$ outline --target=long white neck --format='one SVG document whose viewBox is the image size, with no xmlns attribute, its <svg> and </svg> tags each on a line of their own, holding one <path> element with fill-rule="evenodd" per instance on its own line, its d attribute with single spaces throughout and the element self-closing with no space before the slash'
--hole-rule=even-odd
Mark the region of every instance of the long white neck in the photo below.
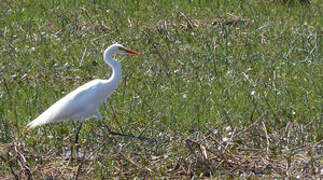
<svg viewBox="0 0 323 180">
<path fill-rule="evenodd" d="M 121 80 L 122 76 L 122 70 L 121 65 L 117 60 L 113 59 L 111 55 L 107 54 L 104 56 L 104 60 L 112 69 L 112 74 L 110 78 L 105 82 L 108 84 L 105 84 L 111 88 L 116 89 Z"/>
</svg>

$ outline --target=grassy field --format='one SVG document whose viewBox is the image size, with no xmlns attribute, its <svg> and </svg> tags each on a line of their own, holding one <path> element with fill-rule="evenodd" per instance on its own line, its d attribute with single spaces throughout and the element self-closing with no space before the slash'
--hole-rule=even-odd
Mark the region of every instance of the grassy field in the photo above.
<svg viewBox="0 0 323 180">
<path fill-rule="evenodd" d="M 262 177 L 266 179 L 279 178 L 303 179 L 308 178 L 323 178 L 323 99 L 323 66 L 322 47 L 323 5 L 317 0 L 313 0 L 311 4 L 273 3 L 266 1 L 211 1 L 205 0 L 197 1 L 138 1 L 104 1 L 100 0 L 84 1 L 13 1 L 5 0 L 0 3 L 0 179 L 79 179 L 140 178 L 155 179 L 211 178 L 220 179 Z M 108 78 L 112 70 L 103 62 L 102 51 L 114 42 L 118 42 L 143 54 L 139 57 L 118 55 L 123 67 L 123 79 L 116 92 L 100 109 L 106 123 L 115 131 L 151 138 L 147 140 L 110 135 L 97 118 L 88 119 L 80 134 L 80 159 L 71 159 L 71 149 L 79 121 L 46 125 L 28 132 L 23 127 L 64 95 L 84 83 L 97 78 Z"/>
</svg>

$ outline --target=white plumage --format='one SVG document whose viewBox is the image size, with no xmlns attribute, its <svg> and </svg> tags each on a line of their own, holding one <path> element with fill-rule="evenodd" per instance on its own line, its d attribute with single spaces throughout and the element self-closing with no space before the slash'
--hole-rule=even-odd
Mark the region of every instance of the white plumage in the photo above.
<svg viewBox="0 0 323 180">
<path fill-rule="evenodd" d="M 97 108 L 109 97 L 117 87 L 121 79 L 122 71 L 120 63 L 117 60 L 113 59 L 113 55 L 118 54 L 123 54 L 128 53 L 137 55 L 140 53 L 127 49 L 119 44 L 113 44 L 105 50 L 104 55 L 104 60 L 112 69 L 112 73 L 111 77 L 107 80 L 99 79 L 93 80 L 81 86 L 74 90 L 58 101 L 51 106 L 44 112 L 34 120 L 27 124 L 27 128 L 31 129 L 44 124 L 64 121 L 77 120 L 82 120 L 81 125 L 79 129 L 80 130 L 84 120 L 92 116 L 97 116 L 101 120 L 103 120 Z M 78 136 L 79 130 L 77 133 L 77 138 Z"/>
</svg>

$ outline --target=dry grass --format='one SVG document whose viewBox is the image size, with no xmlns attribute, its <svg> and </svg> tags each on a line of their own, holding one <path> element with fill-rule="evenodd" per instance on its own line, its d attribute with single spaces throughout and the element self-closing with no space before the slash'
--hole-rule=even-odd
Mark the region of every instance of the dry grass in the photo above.
<svg viewBox="0 0 323 180">
<path fill-rule="evenodd" d="M 9 144 L 1 145 L 1 160 L 2 165 L 7 164 L 12 176 L 6 177 L 2 174 L 0 174 L 1 179 L 28 179 L 32 178 L 71 179 L 97 178 L 96 167 L 108 166 L 107 159 L 112 162 L 113 167 L 108 167 L 111 172 L 102 172 L 101 177 L 129 178 L 132 177 L 144 177 L 148 178 L 157 177 L 165 177 L 173 179 L 181 179 L 184 177 L 239 177 L 245 178 L 249 177 L 284 178 L 310 179 L 315 178 L 322 178 L 323 144 L 322 140 L 316 143 L 308 143 L 308 133 L 313 128 L 310 124 L 304 125 L 292 123 L 288 123 L 285 127 L 271 132 L 265 123 L 257 120 L 254 123 L 244 129 L 240 129 L 229 127 L 225 129 L 219 129 L 213 128 L 206 132 L 195 131 L 188 136 L 173 137 L 165 133 L 153 142 L 146 142 L 134 139 L 130 139 L 132 146 L 136 146 L 134 151 L 129 148 L 123 143 L 119 143 L 117 137 L 110 137 L 108 141 L 113 140 L 113 146 L 108 152 L 103 149 L 104 144 L 98 145 L 96 149 L 82 157 L 76 162 L 71 160 L 69 156 L 64 155 L 59 152 L 53 152 L 45 154 L 35 154 L 22 143 L 16 142 Z M 155 146 L 157 146 L 159 141 L 165 145 L 163 152 L 154 152 Z M 33 168 L 29 163 L 31 159 L 43 159 Z M 151 144 L 149 150 L 147 144 Z"/>
</svg>

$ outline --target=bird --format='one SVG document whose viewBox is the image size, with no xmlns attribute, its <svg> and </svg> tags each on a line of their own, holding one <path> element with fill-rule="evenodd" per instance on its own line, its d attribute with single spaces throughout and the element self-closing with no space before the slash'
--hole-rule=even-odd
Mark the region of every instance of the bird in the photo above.
<svg viewBox="0 0 323 180">
<path fill-rule="evenodd" d="M 55 123 L 65 121 L 78 120 L 82 120 L 77 130 L 75 139 L 75 143 L 78 144 L 78 139 L 79 133 L 83 125 L 84 121 L 90 117 L 95 116 L 103 122 L 103 118 L 99 112 L 98 107 L 104 103 L 106 99 L 110 97 L 117 88 L 121 80 L 122 76 L 122 68 L 120 63 L 118 60 L 114 59 L 114 55 L 119 54 L 128 54 L 139 55 L 140 53 L 127 48 L 120 44 L 116 43 L 110 46 L 104 51 L 103 56 L 105 63 L 112 68 L 112 74 L 109 79 L 95 79 L 77 88 L 56 102 L 52 105 L 35 119 L 26 125 L 27 130 L 30 130 L 42 125 L 50 123 Z"/>
</svg>

